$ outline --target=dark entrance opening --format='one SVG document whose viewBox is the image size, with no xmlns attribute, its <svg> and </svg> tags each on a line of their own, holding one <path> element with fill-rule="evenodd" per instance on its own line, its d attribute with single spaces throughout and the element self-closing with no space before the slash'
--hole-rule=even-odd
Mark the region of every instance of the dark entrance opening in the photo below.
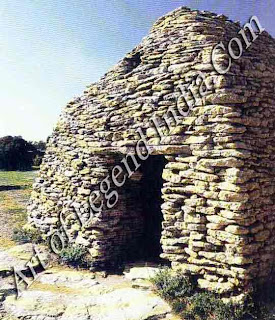
<svg viewBox="0 0 275 320">
<path fill-rule="evenodd" d="M 141 163 L 140 171 L 142 174 L 142 178 L 140 182 L 140 202 L 143 219 L 143 232 L 141 240 L 142 252 L 142 258 L 148 261 L 155 261 L 161 259 L 159 258 L 161 251 L 161 243 L 160 243 L 162 227 L 163 215 L 161 209 L 162 200 L 161 195 L 161 189 L 163 185 L 162 173 L 165 165 L 167 162 L 164 156 L 158 155 L 151 156 L 145 161 Z"/>
<path fill-rule="evenodd" d="M 163 184 L 162 173 L 167 161 L 163 155 L 150 155 L 147 160 L 138 162 L 141 166 L 127 179 L 123 189 L 121 191 L 121 207 L 118 212 L 123 212 L 121 217 L 118 236 L 115 238 L 120 247 L 120 256 L 123 261 L 129 263 L 145 262 L 160 263 L 167 263 L 159 257 L 162 251 L 161 244 L 161 238 L 163 215 L 161 210 L 161 206 L 163 202 L 162 197 L 162 190 Z"/>
</svg>

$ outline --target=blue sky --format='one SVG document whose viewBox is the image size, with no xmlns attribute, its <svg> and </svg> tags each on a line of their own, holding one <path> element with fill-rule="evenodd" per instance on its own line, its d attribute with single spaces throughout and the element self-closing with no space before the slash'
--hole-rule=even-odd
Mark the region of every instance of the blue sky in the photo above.
<svg viewBox="0 0 275 320">
<path fill-rule="evenodd" d="M 147 35 L 152 25 L 157 18 L 182 5 L 196 9 L 207 10 L 227 15 L 233 20 L 238 20 L 245 23 L 251 15 L 257 15 L 262 25 L 271 35 L 275 37 L 275 26 L 273 14 L 275 10 L 275 0 L 224 0 L 220 1 L 208 0 L 179 1 L 175 0 L 47 0 L 1 0 L 0 6 L 0 135 L 21 135 L 28 140 L 35 140 L 44 139 L 51 134 L 53 127 L 57 120 L 62 108 L 73 97 L 82 94 L 86 86 L 97 80 Z"/>
</svg>

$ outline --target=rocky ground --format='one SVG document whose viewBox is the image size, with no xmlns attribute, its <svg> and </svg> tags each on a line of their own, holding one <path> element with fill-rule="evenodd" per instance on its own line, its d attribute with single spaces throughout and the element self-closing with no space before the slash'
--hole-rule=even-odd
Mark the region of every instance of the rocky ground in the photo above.
<svg viewBox="0 0 275 320">
<path fill-rule="evenodd" d="M 17 245 L 12 238 L 14 228 L 22 226 L 26 221 L 26 203 L 29 197 L 34 172 L 24 173 L 14 173 L 0 172 L 0 185 L 4 187 L 0 192 L 0 319 L 9 320 L 76 320 L 116 320 L 175 319 L 168 304 L 155 294 L 147 278 L 154 272 L 155 268 L 145 267 L 143 263 L 138 267 L 128 266 L 123 275 L 108 275 L 104 273 L 94 273 L 84 270 L 78 270 L 59 265 L 54 262 L 45 270 L 39 266 L 39 262 L 35 259 L 31 260 L 39 277 L 27 289 L 24 282 L 18 286 L 22 291 L 18 300 L 16 290 L 13 267 L 27 275 L 30 282 L 33 278 L 30 269 L 25 265 L 34 254 L 32 243 Z M 46 248 L 39 246 L 40 257 L 44 259 L 49 258 Z"/>
<path fill-rule="evenodd" d="M 26 288 L 23 283 L 19 286 L 22 290 L 18 300 L 16 294 L 14 275 L 10 268 L 15 265 L 18 269 L 27 271 L 26 264 L 33 254 L 31 243 L 0 250 L 0 270 L 1 278 L 0 282 L 1 312 L 0 319 L 11 320 L 17 319 L 40 320 L 73 320 L 77 319 L 86 320 L 105 320 L 110 319 L 115 320 L 176 319 L 171 313 L 170 306 L 153 292 L 148 277 L 154 273 L 156 268 L 143 266 L 137 267 L 129 266 L 123 275 L 107 275 L 103 273 L 94 273 L 84 270 L 77 270 L 62 266 L 50 266 L 46 270 L 40 269 L 38 279 Z M 30 272 L 27 279 L 32 279 Z"/>
</svg>

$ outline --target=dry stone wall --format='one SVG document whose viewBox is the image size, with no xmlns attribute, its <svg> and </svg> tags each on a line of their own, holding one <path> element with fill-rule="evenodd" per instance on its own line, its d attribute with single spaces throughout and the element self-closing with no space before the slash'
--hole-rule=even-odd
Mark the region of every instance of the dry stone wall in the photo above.
<svg viewBox="0 0 275 320">
<path fill-rule="evenodd" d="M 49 141 L 46 154 L 33 190 L 29 208 L 29 223 L 48 235 L 53 230 L 61 228 L 59 216 L 62 211 L 71 239 L 88 247 L 94 264 L 102 265 L 115 260 L 136 245 L 142 234 L 142 216 L 138 201 L 129 190 L 138 190 L 142 174 L 138 171 L 118 190 L 119 200 L 114 209 L 107 209 L 96 215 L 85 228 L 81 228 L 75 212 L 75 206 L 85 215 L 89 195 L 122 159 L 128 153 L 133 151 L 138 140 L 137 129 L 142 128 L 153 154 L 163 154 L 167 161 L 163 173 L 164 184 L 162 189 L 163 199 L 162 209 L 164 220 L 162 224 L 162 258 L 171 261 L 173 268 L 198 275 L 200 287 L 223 293 L 238 295 L 248 290 L 253 280 L 264 280 L 270 277 L 274 263 L 275 244 L 274 161 L 274 109 L 275 44 L 273 39 L 264 31 L 240 58 L 234 61 L 229 71 L 223 75 L 217 73 L 211 62 L 212 48 L 221 41 L 226 44 L 237 35 L 241 27 L 223 16 L 207 12 L 192 11 L 187 8 L 180 8 L 157 20 L 147 38 L 96 83 L 89 86 L 81 97 L 75 99 L 66 106 Z M 199 100 L 188 116 L 177 115 L 180 121 L 169 133 L 163 120 L 158 123 L 168 133 L 161 139 L 149 120 L 155 116 L 162 118 L 170 108 L 179 104 L 185 108 L 184 101 L 178 101 L 174 94 L 180 85 L 188 84 L 200 72 L 213 81 L 213 90 Z M 228 56 L 221 53 L 217 62 L 221 68 L 228 64 Z"/>
</svg>

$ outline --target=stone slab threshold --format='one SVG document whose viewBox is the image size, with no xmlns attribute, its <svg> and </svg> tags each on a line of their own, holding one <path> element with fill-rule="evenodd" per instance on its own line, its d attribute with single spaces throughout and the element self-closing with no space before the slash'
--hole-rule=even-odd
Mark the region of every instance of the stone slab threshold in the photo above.
<svg viewBox="0 0 275 320">
<path fill-rule="evenodd" d="M 133 264 L 129 265 L 124 275 L 110 275 L 106 277 L 84 270 L 77 270 L 62 266 L 54 266 L 39 274 L 38 279 L 26 290 L 22 291 L 20 298 L 16 299 L 13 274 L 7 272 L 16 263 L 22 267 L 32 254 L 32 244 L 26 244 L 6 249 L 0 249 L 1 265 L 2 274 L 0 278 L 0 319 L 9 320 L 23 319 L 34 320 L 112 320 L 179 320 L 176 316 L 172 315 L 170 306 L 152 291 L 148 278 L 156 272 L 158 268 L 140 263 L 136 266 Z"/>
</svg>

